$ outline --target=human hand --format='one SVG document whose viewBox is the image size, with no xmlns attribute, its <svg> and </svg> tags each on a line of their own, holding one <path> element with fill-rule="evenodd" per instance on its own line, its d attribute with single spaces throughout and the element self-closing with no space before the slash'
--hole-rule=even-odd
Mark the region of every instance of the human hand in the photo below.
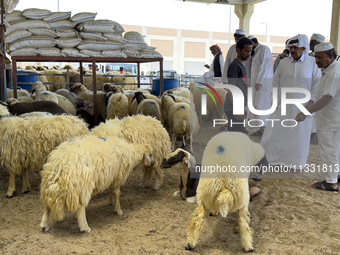
<svg viewBox="0 0 340 255">
<path fill-rule="evenodd" d="M 306 119 L 306 115 L 302 112 L 301 112 L 299 113 L 298 113 L 295 119 L 297 122 L 300 122 L 305 120 Z"/>
<path fill-rule="evenodd" d="M 261 86 L 261 84 L 256 83 L 255 86 L 255 90 L 258 91 L 259 91 L 259 90 Z"/>
</svg>

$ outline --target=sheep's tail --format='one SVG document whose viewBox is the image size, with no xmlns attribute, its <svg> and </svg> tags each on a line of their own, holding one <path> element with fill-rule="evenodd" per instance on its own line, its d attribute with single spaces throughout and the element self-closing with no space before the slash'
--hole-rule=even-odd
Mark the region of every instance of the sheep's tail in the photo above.
<svg viewBox="0 0 340 255">
<path fill-rule="evenodd" d="M 181 123 L 181 128 L 184 132 L 189 133 L 190 131 L 190 125 L 188 121 L 187 120 L 183 120 Z"/>
<path fill-rule="evenodd" d="M 226 217 L 229 211 L 229 208 L 233 205 L 234 201 L 234 198 L 232 194 L 228 189 L 225 189 L 221 192 L 220 192 L 217 198 L 217 202 L 219 207 L 219 211 L 222 217 Z"/>
<path fill-rule="evenodd" d="M 200 201 L 198 206 L 194 211 L 192 217 L 193 217 L 190 223 L 190 225 L 188 231 L 187 239 L 188 243 L 188 246 L 190 246 L 193 248 L 196 246 L 199 235 L 203 228 L 203 219 L 205 212 L 205 208 L 202 202 L 201 203 Z"/>
</svg>

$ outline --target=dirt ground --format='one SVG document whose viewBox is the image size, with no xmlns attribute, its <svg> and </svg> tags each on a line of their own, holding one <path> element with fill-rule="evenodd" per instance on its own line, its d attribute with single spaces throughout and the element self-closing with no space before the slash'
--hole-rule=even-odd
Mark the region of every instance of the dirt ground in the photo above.
<svg viewBox="0 0 340 255">
<path fill-rule="evenodd" d="M 142 177 L 142 172 L 133 172 L 122 190 L 121 204 L 124 215 L 119 217 L 113 213 L 113 206 L 109 204 L 109 193 L 105 192 L 93 197 L 86 212 L 87 219 L 92 231 L 87 234 L 80 233 L 75 215 L 70 213 L 60 222 L 49 219 L 50 231 L 43 234 L 39 226 L 43 212 L 43 208 L 39 195 L 40 180 L 38 173 L 30 172 L 29 177 L 32 190 L 29 194 L 19 194 L 22 186 L 19 176 L 17 180 L 17 195 L 11 199 L 5 199 L 9 175 L 5 169 L 0 169 L 0 254 L 120 254 L 198 254 L 225 255 L 243 254 L 238 229 L 237 213 L 231 213 L 225 219 L 220 216 L 212 217 L 206 212 L 204 227 L 195 250 L 191 252 L 185 250 L 187 230 L 195 204 L 190 204 L 173 195 L 179 184 L 179 174 L 170 169 L 165 172 L 164 184 L 157 192 L 149 188 L 144 190 L 138 186 Z M 339 210 L 340 206 L 338 194 L 314 189 L 310 187 L 313 182 L 323 180 L 322 174 L 313 178 L 263 178 L 261 184 L 263 193 L 250 202 L 251 226 L 254 230 L 254 254 L 292 255 L 311 254 L 340 254 Z M 194 140 L 194 147 L 202 152 L 206 143 L 218 130 L 203 125 L 198 136 Z M 311 145 L 308 163 L 319 164 L 318 145 Z M 253 137 L 254 141 L 259 142 L 260 137 Z"/>
</svg>

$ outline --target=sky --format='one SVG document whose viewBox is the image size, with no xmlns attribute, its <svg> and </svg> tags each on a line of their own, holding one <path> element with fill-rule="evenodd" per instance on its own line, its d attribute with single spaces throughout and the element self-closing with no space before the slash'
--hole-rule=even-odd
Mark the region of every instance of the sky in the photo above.
<svg viewBox="0 0 340 255">
<path fill-rule="evenodd" d="M 180 0 L 66 0 L 20 0 L 16 8 L 21 11 L 30 8 L 34 8 L 47 9 L 53 11 L 62 11 L 72 11 L 71 15 L 81 12 L 97 12 L 96 19 L 107 19 L 115 21 L 121 24 L 194 30 L 218 32 L 229 32 L 234 33 L 239 25 L 239 21 L 237 17 L 234 13 L 234 6 L 219 4 L 207 4 L 191 2 L 184 2 Z M 256 5 L 250 23 L 250 34 L 263 35 L 270 35 L 291 37 L 298 34 L 305 34 L 309 37 L 314 33 L 318 33 L 322 34 L 329 39 L 332 13 L 332 0 L 267 0 Z"/>
</svg>

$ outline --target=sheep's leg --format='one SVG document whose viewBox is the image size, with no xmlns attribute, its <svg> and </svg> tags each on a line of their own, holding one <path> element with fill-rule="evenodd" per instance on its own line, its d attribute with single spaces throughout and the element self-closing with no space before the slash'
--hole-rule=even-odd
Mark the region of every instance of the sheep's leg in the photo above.
<svg viewBox="0 0 340 255">
<path fill-rule="evenodd" d="M 22 177 L 23 187 L 21 193 L 24 194 L 30 192 L 31 187 L 30 186 L 27 176 L 27 171 L 25 170 L 24 169 L 22 173 Z"/>
<path fill-rule="evenodd" d="M 16 174 L 10 171 L 9 184 L 8 190 L 6 194 L 6 198 L 12 198 L 14 194 L 16 189 L 15 180 Z"/>
<path fill-rule="evenodd" d="M 40 222 L 40 227 L 41 227 L 43 232 L 47 232 L 49 229 L 48 225 L 48 221 L 50 213 L 50 208 L 46 206 L 44 212 L 41 223 Z"/>
<path fill-rule="evenodd" d="M 186 146 L 185 135 L 183 135 L 182 138 L 182 148 L 184 148 Z"/>
<path fill-rule="evenodd" d="M 253 232 L 251 228 L 249 227 L 250 217 L 248 209 L 248 205 L 247 205 L 242 208 L 239 211 L 238 215 L 239 227 L 241 238 L 242 245 L 245 252 L 250 252 L 254 251 L 252 244 L 253 243 L 252 236 Z"/>
<path fill-rule="evenodd" d="M 114 212 L 118 215 L 123 215 L 123 213 L 121 209 L 120 202 L 120 187 L 114 189 L 115 199 L 115 205 Z"/>
<path fill-rule="evenodd" d="M 203 218 L 205 213 L 205 209 L 203 204 L 204 203 L 200 202 L 198 207 L 194 211 L 192 220 L 191 220 L 188 232 L 187 238 L 188 244 L 187 242 L 186 250 L 193 250 L 195 247 L 196 246 L 199 235 L 203 228 Z"/>
<path fill-rule="evenodd" d="M 85 232 L 89 233 L 91 230 L 91 228 L 89 228 L 86 218 L 86 214 L 85 209 L 87 208 L 83 205 L 78 209 L 77 213 L 78 225 L 80 229 L 81 232 Z"/>
</svg>

